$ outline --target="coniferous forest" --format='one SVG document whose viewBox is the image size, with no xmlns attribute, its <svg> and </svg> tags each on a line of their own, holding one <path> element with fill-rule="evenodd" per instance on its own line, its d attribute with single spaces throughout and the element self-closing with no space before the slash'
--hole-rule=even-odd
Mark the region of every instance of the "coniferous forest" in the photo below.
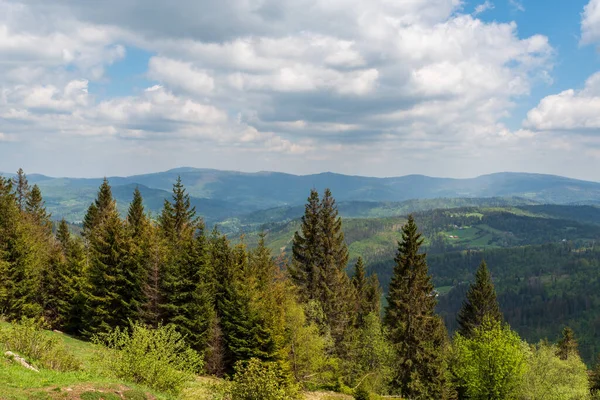
<svg viewBox="0 0 600 400">
<path fill-rule="evenodd" d="M 64 348 L 45 352 L 30 344 L 44 337 L 43 330 L 54 330 L 95 345 L 113 377 L 153 388 L 159 396 L 183 396 L 187 386 L 200 379 L 214 379 L 213 391 L 194 398 L 251 399 L 297 399 L 312 391 L 327 391 L 360 399 L 376 399 L 382 396 L 409 399 L 595 399 L 600 388 L 600 366 L 589 370 L 578 352 L 577 333 L 566 327 L 559 342 L 526 343 L 510 326 L 500 308 L 490 269 L 482 258 L 474 280 L 466 289 L 451 335 L 443 318 L 436 313 L 439 298 L 429 269 L 423 234 L 412 215 L 403 226 L 385 295 L 376 274 L 368 274 L 362 257 L 351 263 L 335 199 L 330 190 L 310 192 L 300 226 L 292 239 L 290 256 L 273 254 L 265 244 L 266 233 L 261 234 L 256 246 L 246 246 L 243 236 L 236 244 L 216 229 L 206 228 L 180 178 L 173 183 L 172 195 L 157 216 L 145 211 L 140 190 L 134 190 L 125 219 L 119 212 L 109 183 L 105 178 L 85 216 L 80 233 L 64 220 L 55 222 L 46 210 L 40 189 L 30 185 L 21 169 L 14 179 L 0 178 L 0 314 L 6 322 L 1 325 L 0 342 L 8 350 L 20 352 L 39 367 L 57 371 L 81 369 Z"/>
</svg>

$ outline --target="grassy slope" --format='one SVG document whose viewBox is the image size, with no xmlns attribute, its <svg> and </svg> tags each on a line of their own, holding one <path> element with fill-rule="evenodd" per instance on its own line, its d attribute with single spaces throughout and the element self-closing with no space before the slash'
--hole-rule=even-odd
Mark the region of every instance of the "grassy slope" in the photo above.
<svg viewBox="0 0 600 400">
<path fill-rule="evenodd" d="M 63 373 L 41 368 L 38 374 L 12 362 L 0 354 L 0 400 L 20 400 L 35 399 L 44 400 L 57 399 L 108 400 L 127 399 L 134 400 L 171 399 L 172 397 L 153 391 L 145 387 L 116 379 L 102 376 L 94 364 L 94 356 L 96 352 L 96 346 L 88 342 L 81 341 L 60 333 L 48 332 L 48 334 L 58 337 L 64 342 L 67 347 L 82 363 L 82 371 Z M 213 399 L 216 387 L 222 382 L 218 379 L 210 377 L 198 377 L 195 381 L 190 383 L 178 398 L 185 400 L 200 399 Z M 308 392 L 303 395 L 308 400 L 350 400 L 352 397 L 330 392 Z"/>
</svg>

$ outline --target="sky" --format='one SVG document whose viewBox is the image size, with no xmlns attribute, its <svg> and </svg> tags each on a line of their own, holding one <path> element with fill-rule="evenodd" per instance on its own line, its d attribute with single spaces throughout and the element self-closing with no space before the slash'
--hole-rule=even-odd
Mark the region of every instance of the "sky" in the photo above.
<svg viewBox="0 0 600 400">
<path fill-rule="evenodd" d="M 547 173 L 600 182 L 600 0 L 180 0 L 172 2 L 161 0 L 0 0 L 0 171 L 15 172 L 20 166 L 28 173 L 77 177 L 128 175 L 160 171 L 182 166 L 247 171 L 276 171 L 304 174 L 328 171 L 365 176 L 399 176 L 413 173 L 459 178 L 504 171 Z"/>
</svg>

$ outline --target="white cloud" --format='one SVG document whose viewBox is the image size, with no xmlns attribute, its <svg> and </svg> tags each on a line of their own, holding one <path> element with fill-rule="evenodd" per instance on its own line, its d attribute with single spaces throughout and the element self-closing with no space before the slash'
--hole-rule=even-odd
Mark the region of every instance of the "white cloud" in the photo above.
<svg viewBox="0 0 600 400">
<path fill-rule="evenodd" d="M 151 57 L 149 64 L 148 76 L 152 79 L 165 83 L 172 87 L 196 94 L 203 95 L 209 94 L 215 87 L 214 81 L 210 74 L 195 67 L 190 62 L 183 62 L 162 57 Z"/>
<path fill-rule="evenodd" d="M 473 14 L 474 16 L 478 16 L 486 11 L 491 10 L 495 8 L 494 4 L 491 1 L 487 0 L 485 2 L 476 6 L 474 11 Z"/>
<path fill-rule="evenodd" d="M 587 44 L 600 41 L 600 0 L 591 0 L 585 7 L 582 16 L 582 25 L 581 23 L 582 34 L 581 41 L 583 44 Z"/>
<path fill-rule="evenodd" d="M 512 8 L 516 11 L 524 12 L 525 10 L 525 8 L 521 1 L 522 0 L 509 0 L 509 3 Z"/>
<path fill-rule="evenodd" d="M 462 0 L 400 1 L 376 0 L 234 0 L 221 2 L 183 0 L 172 5 L 156 0 L 106 0 L 93 9 L 78 0 L 0 0 L 0 58 L 12 63 L 0 63 L 0 115 L 3 133 L 34 141 L 34 137 L 57 135 L 63 140 L 132 141 L 155 149 L 181 142 L 177 155 L 198 153 L 201 160 L 217 151 L 252 165 L 268 159 L 277 170 L 278 154 L 302 158 L 289 166 L 306 172 L 304 158 L 316 161 L 309 168 L 359 168 L 345 158 L 360 159 L 369 165 L 410 155 L 412 151 L 430 149 L 432 156 L 452 153 L 467 158 L 502 149 L 518 149 L 516 144 L 532 138 L 521 132 L 512 132 L 503 123 L 520 97 L 528 95 L 532 87 L 551 78 L 553 50 L 545 36 L 520 37 L 515 23 L 483 22 L 475 16 L 494 7 L 490 0 L 479 5 L 473 15 L 462 15 Z M 120 60 L 129 61 L 125 48 L 138 47 L 151 54 L 146 71 L 139 75 L 153 81 L 148 89 L 119 87 L 110 80 L 117 77 L 119 85 L 132 77 L 110 76 L 106 68 Z M 136 157 L 156 157 L 155 150 L 136 153 Z"/>
<path fill-rule="evenodd" d="M 524 125 L 530 128 L 543 131 L 549 131 L 566 130 L 578 132 L 593 131 L 597 133 L 600 132 L 600 92 L 600 71 L 590 77 L 587 81 L 584 89 L 577 91 L 572 89 L 566 90 L 556 95 L 548 96 L 541 100 L 537 107 L 529 111 Z"/>
</svg>

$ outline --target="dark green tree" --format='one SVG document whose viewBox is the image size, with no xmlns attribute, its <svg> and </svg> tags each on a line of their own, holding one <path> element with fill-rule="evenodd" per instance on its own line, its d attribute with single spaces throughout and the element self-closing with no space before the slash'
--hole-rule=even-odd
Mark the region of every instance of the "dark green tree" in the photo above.
<svg viewBox="0 0 600 400">
<path fill-rule="evenodd" d="M 301 228 L 300 232 L 295 232 L 292 247 L 293 258 L 289 269 L 289 273 L 292 281 L 298 289 L 300 297 L 305 303 L 311 300 L 319 300 L 318 282 L 321 278 L 320 274 L 321 252 L 321 231 L 320 224 L 321 204 L 318 193 L 314 188 L 311 192 L 305 207 L 305 213 L 302 219 Z"/>
<path fill-rule="evenodd" d="M 86 261 L 84 248 L 81 239 L 71 236 L 67 222 L 63 218 L 57 227 L 56 237 L 62 249 L 62 253 L 66 264 L 66 271 L 64 278 L 68 303 L 68 310 L 63 318 L 62 329 L 69 333 L 78 334 L 82 332 L 84 328 L 84 322 L 85 304 L 86 298 L 85 294 L 86 284 L 84 272 Z"/>
<path fill-rule="evenodd" d="M 376 275 L 367 278 L 364 263 L 362 257 L 359 257 L 355 265 L 353 277 L 351 282 L 355 289 L 356 307 L 356 322 L 360 328 L 363 324 L 366 316 L 372 313 L 379 316 L 380 306 L 380 301 L 381 291 L 378 280 Z"/>
<path fill-rule="evenodd" d="M 89 229 L 89 262 L 86 301 L 86 324 L 85 331 L 86 335 L 105 332 L 118 326 L 127 326 L 129 320 L 137 320 L 142 296 L 142 269 L 139 263 L 139 259 L 133 256 L 133 239 L 128 235 L 124 225 L 119 216 L 115 202 L 112 198 L 110 187 L 105 179 L 102 185 L 95 203 L 97 212 L 94 223 Z"/>
<path fill-rule="evenodd" d="M 346 272 L 349 256 L 342 229 L 342 220 L 338 215 L 338 211 L 333 197 L 330 190 L 326 189 L 322 198 L 320 211 L 321 233 L 321 253 L 322 257 L 319 263 L 320 274 L 321 278 L 318 282 L 319 292 L 319 299 L 332 335 L 337 344 L 343 341 L 346 330 L 353 322 L 353 314 L 354 292 L 348 276 Z"/>
<path fill-rule="evenodd" d="M 131 233 L 134 238 L 138 238 L 142 236 L 146 227 L 148 223 L 148 218 L 146 217 L 145 210 L 143 204 L 143 199 L 141 193 L 137 187 L 136 187 L 133 194 L 133 199 L 129 206 L 127 218 L 127 223 Z"/>
<path fill-rule="evenodd" d="M 447 338 L 443 322 L 435 313 L 436 297 L 426 261 L 426 255 L 419 252 L 424 240 L 419 232 L 412 214 L 402 230 L 402 240 L 399 245 L 392 277 L 387 297 L 388 304 L 385 310 L 384 322 L 389 332 L 389 339 L 395 351 L 394 376 L 390 386 L 404 397 L 414 399 L 442 399 L 448 397 L 448 374 L 445 359 L 445 353 L 447 346 Z"/>
<path fill-rule="evenodd" d="M 573 356 L 579 357 L 578 347 L 578 343 L 575 337 L 574 331 L 569 327 L 565 327 L 562 332 L 562 336 L 558 343 L 557 356 L 562 360 L 566 360 Z"/>
<path fill-rule="evenodd" d="M 458 332 L 463 336 L 470 337 L 475 328 L 479 327 L 487 316 L 488 317 L 501 323 L 503 319 L 496 297 L 496 292 L 488 269 L 485 261 L 482 261 L 476 273 L 475 282 L 469 288 L 461 309 L 458 314 L 457 319 L 459 326 Z"/>
<path fill-rule="evenodd" d="M 21 211 L 25 211 L 26 202 L 29 195 L 30 189 L 31 189 L 26 176 L 22 168 L 19 168 L 16 175 L 13 179 L 15 189 L 17 205 Z"/>
<path fill-rule="evenodd" d="M 83 221 L 84 232 L 84 236 L 89 236 L 93 230 L 103 218 L 104 214 L 112 212 L 114 205 L 114 200 L 112 194 L 112 190 L 106 177 L 104 179 L 99 189 L 96 199 L 89 207 Z"/>
<path fill-rule="evenodd" d="M 183 185 L 179 176 L 173 187 L 172 203 L 166 200 L 159 220 L 160 232 L 168 247 L 168 253 L 161 286 L 160 296 L 163 302 L 160 306 L 160 313 L 165 323 L 171 323 L 175 324 L 179 332 L 185 336 L 191 347 L 199 351 L 203 351 L 207 344 L 210 326 L 214 318 L 211 265 L 207 261 L 207 241 L 204 231 L 204 224 L 196 215 L 195 207 L 191 206 L 190 198 Z"/>
<path fill-rule="evenodd" d="M 43 226 L 49 230 L 51 229 L 51 220 L 50 222 L 51 215 L 46 212 L 45 203 L 42 197 L 41 191 L 37 185 L 34 185 L 28 195 L 26 199 L 25 207 L 25 211 L 30 215 L 31 215 L 35 222 L 36 223 Z"/>
</svg>

